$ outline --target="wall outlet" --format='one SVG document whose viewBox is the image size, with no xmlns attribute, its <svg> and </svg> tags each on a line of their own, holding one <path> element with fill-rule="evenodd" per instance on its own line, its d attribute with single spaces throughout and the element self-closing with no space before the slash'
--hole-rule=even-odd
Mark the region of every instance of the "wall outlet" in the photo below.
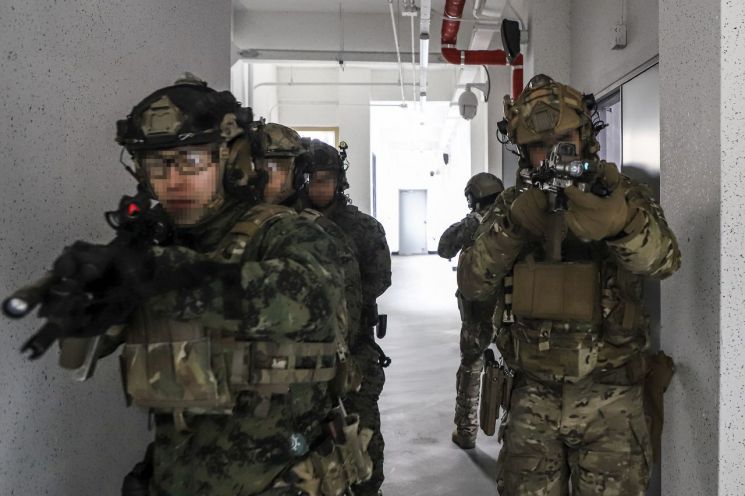
<svg viewBox="0 0 745 496">
<path fill-rule="evenodd" d="M 615 24 L 613 31 L 613 40 L 612 44 L 611 49 L 616 50 L 625 48 L 627 45 L 627 26 L 624 24 Z"/>
</svg>

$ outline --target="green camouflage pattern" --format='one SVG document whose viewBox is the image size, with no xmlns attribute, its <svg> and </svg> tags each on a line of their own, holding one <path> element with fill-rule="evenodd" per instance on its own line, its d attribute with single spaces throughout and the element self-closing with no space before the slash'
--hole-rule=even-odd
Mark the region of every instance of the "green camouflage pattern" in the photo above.
<svg viewBox="0 0 745 496">
<path fill-rule="evenodd" d="M 358 335 L 353 338 L 350 346 L 355 359 L 360 366 L 363 377 L 362 385 L 359 392 L 349 394 L 344 402 L 348 411 L 359 414 L 361 427 L 370 429 L 374 432 L 367 450 L 373 460 L 373 474 L 369 481 L 353 487 L 356 496 L 376 496 L 384 480 L 383 466 L 385 445 L 380 426 L 380 416 L 378 401 L 385 382 L 385 374 L 379 362 L 380 355 L 375 345 L 372 324 L 366 316 L 378 297 L 391 285 L 391 262 L 389 250 L 382 225 L 374 218 L 361 212 L 354 206 L 338 201 L 325 210 L 324 214 L 341 227 L 354 244 L 361 276 L 363 313 Z"/>
<path fill-rule="evenodd" d="M 458 433 L 465 439 L 476 440 L 478 429 L 478 410 L 480 395 L 481 375 L 483 368 L 483 354 L 493 340 L 494 332 L 490 318 L 481 321 L 463 322 L 460 335 L 460 364 L 456 376 L 456 402 L 454 420 Z"/>
<path fill-rule="evenodd" d="M 591 377 L 575 384 L 559 384 L 549 385 L 527 379 L 520 380 L 512 392 L 511 409 L 501 430 L 503 446 L 499 456 L 497 480 L 498 491 L 501 496 L 567 496 L 571 478 L 572 496 L 643 496 L 646 492 L 652 455 L 650 439 L 643 412 L 642 385 L 621 382 L 608 384 L 601 383 Z"/>
<path fill-rule="evenodd" d="M 356 335 L 360 332 L 362 305 L 361 278 L 356 245 L 340 226 L 319 212 L 313 219 L 327 233 L 338 243 L 338 257 L 336 261 L 337 267 L 344 273 L 346 304 L 348 319 L 348 328 L 344 331 L 351 349 L 351 344 L 359 339 Z M 308 212 L 317 212 L 313 210 L 304 210 Z"/>
<path fill-rule="evenodd" d="M 483 369 L 483 354 L 493 340 L 494 332 L 492 317 L 497 297 L 490 298 L 485 302 L 473 302 L 465 299 L 459 290 L 456 294 L 462 322 L 460 337 L 460 363 L 456 376 L 456 397 L 454 421 L 460 439 L 475 441 L 478 430 L 478 408 L 480 397 L 481 374 Z M 470 245 L 482 224 L 483 215 L 488 209 L 488 207 L 470 213 L 461 221 L 450 226 L 441 236 L 438 247 L 438 255 L 444 258 L 452 258 L 457 252 Z M 489 180 L 489 177 L 483 178 L 476 175 L 469 183 L 476 179 Z"/>
<path fill-rule="evenodd" d="M 461 220 L 448 227 L 442 234 L 438 243 L 438 255 L 443 258 L 448 259 L 452 259 L 461 250 L 470 243 L 481 221 L 481 217 L 478 213 L 472 212 Z"/>
<path fill-rule="evenodd" d="M 336 243 L 318 226 L 298 216 L 289 209 L 263 223 L 256 223 L 256 233 L 252 236 L 230 231 L 236 223 L 216 220 L 209 235 L 182 240 L 182 245 L 152 248 L 158 274 L 168 274 L 185 267 L 205 267 L 198 287 L 189 286 L 151 299 L 145 304 L 151 314 L 171 317 L 175 322 L 196 322 L 208 330 L 222 330 L 223 336 L 248 341 L 267 341 L 277 343 L 333 343 L 345 318 L 334 303 L 344 298 L 342 277 L 335 266 L 338 256 Z M 184 418 L 188 431 L 179 430 L 171 413 L 157 414 L 154 453 L 154 473 L 151 483 L 151 494 L 174 496 L 243 496 L 263 494 L 297 494 L 290 487 L 275 492 L 268 489 L 279 474 L 297 461 L 291 450 L 291 435 L 301 435 L 311 443 L 321 435 L 321 423 L 333 404 L 326 382 L 291 384 L 286 394 L 260 394 L 254 391 L 238 392 L 230 415 L 208 415 L 186 412 Z M 238 220 L 248 222 L 268 206 L 258 206 L 242 213 Z M 213 373 L 220 379 L 220 362 L 212 352 Z M 193 380 L 200 382 L 200 374 L 194 369 Z M 210 239 L 209 244 L 200 243 L 200 239 Z"/>
</svg>

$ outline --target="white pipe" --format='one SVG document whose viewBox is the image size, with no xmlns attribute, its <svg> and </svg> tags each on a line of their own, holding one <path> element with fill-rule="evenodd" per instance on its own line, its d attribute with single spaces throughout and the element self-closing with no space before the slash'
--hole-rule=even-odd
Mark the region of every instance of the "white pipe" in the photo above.
<svg viewBox="0 0 745 496">
<path fill-rule="evenodd" d="M 397 30 L 393 6 L 393 0 L 389 0 L 389 9 L 394 37 L 394 41 L 396 48 L 397 62 L 398 60 L 401 89 L 401 96 L 402 102 L 406 101 L 405 97 L 404 88 L 403 68 L 401 60 L 400 51 L 400 47 L 399 43 Z"/>
<path fill-rule="evenodd" d="M 412 82 L 416 83 L 416 73 L 415 50 L 414 25 L 414 16 L 410 16 L 411 43 L 411 54 L 412 76 Z M 416 89 L 414 86 L 412 89 L 412 101 L 416 101 Z"/>
<path fill-rule="evenodd" d="M 419 75 L 420 101 L 423 105 L 426 101 L 428 84 L 429 39 L 431 11 L 432 7 L 431 0 L 421 0 L 420 13 L 420 71 Z"/>
<path fill-rule="evenodd" d="M 276 122 L 280 119 L 278 114 L 276 119 L 272 119 L 273 112 L 278 109 L 280 105 L 289 106 L 357 106 L 380 107 L 391 107 L 408 108 L 405 103 L 398 104 L 384 103 L 343 103 L 336 101 L 279 101 L 272 106 L 269 111 L 269 122 Z"/>
<path fill-rule="evenodd" d="M 398 85 L 407 86 L 415 86 L 415 83 L 389 82 L 298 82 L 290 81 L 288 82 L 264 82 L 253 86 L 254 91 L 255 90 L 260 87 L 267 86 L 400 86 Z"/>
</svg>

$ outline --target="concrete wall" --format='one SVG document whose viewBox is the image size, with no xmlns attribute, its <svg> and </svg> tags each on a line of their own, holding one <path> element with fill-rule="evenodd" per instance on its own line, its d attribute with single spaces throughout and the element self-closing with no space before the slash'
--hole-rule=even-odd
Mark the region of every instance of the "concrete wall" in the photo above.
<svg viewBox="0 0 745 496">
<path fill-rule="evenodd" d="M 739 275 L 732 271 L 740 264 L 742 221 L 731 218 L 740 213 L 732 210 L 722 218 L 726 205 L 740 208 L 742 200 L 723 188 L 727 174 L 736 179 L 732 187 L 742 184 L 740 163 L 730 159 L 729 152 L 720 178 L 719 164 L 725 150 L 736 152 L 738 144 L 722 142 L 720 135 L 720 84 L 720 57 L 719 0 L 660 0 L 659 7 L 661 153 L 661 200 L 668 220 L 679 241 L 684 260 L 680 271 L 662 284 L 662 348 L 676 360 L 677 372 L 665 398 L 666 420 L 663 441 L 662 486 L 664 495 L 741 495 L 742 489 L 726 491 L 718 485 L 720 442 L 720 427 L 733 411 L 720 410 L 720 373 L 741 375 L 724 362 L 720 368 L 720 338 L 736 338 L 730 334 L 720 335 L 720 326 L 741 322 L 742 306 L 730 308 L 742 295 L 742 284 L 726 297 L 723 275 L 730 273 L 726 282 L 731 285 Z M 740 348 L 725 353 L 739 356 L 730 363 L 743 367 Z M 739 381 L 725 376 L 721 384 L 737 387 Z M 741 390 L 731 400 L 741 403 Z M 745 460 L 741 450 L 736 462 Z M 728 106 L 727 112 L 734 112 L 737 106 Z M 736 260 L 731 252 L 734 247 L 738 251 Z M 742 422 L 739 414 L 735 425 Z M 701 12 L 707 12 L 706 21 Z"/>
<path fill-rule="evenodd" d="M 742 494 L 745 483 L 745 426 L 742 413 L 745 409 L 745 364 L 743 334 L 743 309 L 745 305 L 745 276 L 742 259 L 745 242 L 745 222 L 742 213 L 745 203 L 742 193 L 745 183 L 745 105 L 741 95 L 745 82 L 743 70 L 745 62 L 745 41 L 740 34 L 745 20 L 745 6 L 742 2 L 721 1 L 721 103 L 720 107 L 721 139 L 721 229 L 720 329 L 719 454 L 719 490 L 722 495 Z"/>
<path fill-rule="evenodd" d="M 175 0 L 118 2 L 111 0 L 41 1 L 29 2 L 11 0 L 0 3 L 0 72 L 4 88 L 0 95 L 0 150 L 2 177 L 0 184 L 0 295 L 7 295 L 13 289 L 41 275 L 63 248 L 78 238 L 105 243 L 113 236 L 101 214 L 116 206 L 122 194 L 135 192 L 135 183 L 118 163 L 119 149 L 114 142 L 115 121 L 125 117 L 135 103 L 150 92 L 175 80 L 185 69 L 194 72 L 222 90 L 228 87 L 230 72 L 230 3 Z M 56 363 L 56 351 L 52 351 L 37 362 L 27 362 L 18 352 L 21 345 L 41 323 L 33 317 L 19 323 L 2 319 L 0 350 L 0 494 L 83 496 L 118 494 L 123 476 L 142 455 L 149 438 L 145 414 L 124 407 L 116 358 L 103 360 L 93 380 L 84 384 L 72 383 Z"/>
<path fill-rule="evenodd" d="M 621 0 L 571 0 L 572 21 L 571 44 L 571 84 L 583 92 L 598 92 L 659 53 L 659 0 L 625 0 L 624 20 L 627 27 L 627 47 L 617 50 L 612 50 L 613 28 L 621 19 Z"/>
<path fill-rule="evenodd" d="M 571 15 L 571 5 L 570 1 L 545 0 L 532 0 L 527 4 L 525 17 L 529 34 L 529 42 L 525 54 L 524 75 L 526 84 L 535 74 L 545 73 L 558 81 L 565 82 L 570 80 L 571 68 L 571 35 L 572 23 L 577 17 Z"/>
</svg>

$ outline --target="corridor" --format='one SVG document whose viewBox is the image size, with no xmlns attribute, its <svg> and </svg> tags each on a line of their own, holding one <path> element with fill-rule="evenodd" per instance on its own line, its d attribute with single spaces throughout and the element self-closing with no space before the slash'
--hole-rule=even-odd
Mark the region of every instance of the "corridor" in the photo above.
<svg viewBox="0 0 745 496">
<path fill-rule="evenodd" d="M 386 385 L 380 402 L 383 430 L 386 442 L 385 461 L 386 480 L 382 488 L 385 495 L 404 496 L 495 495 L 495 462 L 498 451 L 496 440 L 479 433 L 476 450 L 462 451 L 451 442 L 455 396 L 455 376 L 459 361 L 459 337 L 460 321 L 455 298 L 456 280 L 453 264 L 434 255 L 424 256 L 393 256 L 392 286 L 378 301 L 380 313 L 388 313 L 388 334 L 380 343 L 392 360 L 392 364 L 386 371 Z"/>
</svg>

